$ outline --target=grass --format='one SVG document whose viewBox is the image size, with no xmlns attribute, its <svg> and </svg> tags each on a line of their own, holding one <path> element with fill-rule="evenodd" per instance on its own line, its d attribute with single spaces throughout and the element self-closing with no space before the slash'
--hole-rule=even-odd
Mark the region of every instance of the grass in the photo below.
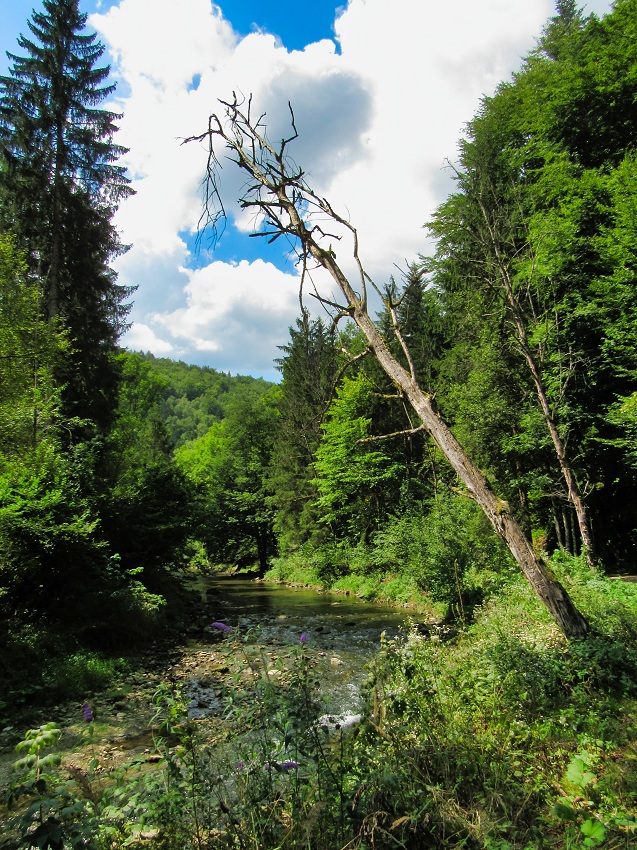
<svg viewBox="0 0 637 850">
<path fill-rule="evenodd" d="M 111 848 L 122 847 L 143 829 L 152 850 L 238 849 L 387 850 L 391 848 L 457 850 L 569 850 L 592 847 L 627 850 L 637 845 L 637 587 L 594 575 L 581 561 L 557 556 L 552 565 L 592 623 L 595 632 L 587 641 L 566 641 L 522 577 L 508 580 L 499 594 L 489 593 L 473 610 L 473 620 L 448 641 L 411 632 L 399 640 L 384 641 L 369 668 L 362 722 L 353 731 L 330 737 L 312 722 L 319 712 L 311 661 L 300 646 L 298 662 L 283 676 L 243 675 L 226 695 L 222 745 L 206 740 L 197 724 L 185 722 L 178 692 L 164 691 L 163 710 L 178 746 L 157 744 L 163 761 L 152 775 L 122 776 L 114 783 L 118 793 L 106 801 L 91 803 L 96 813 L 96 847 L 102 833 Z M 238 657 L 242 651 L 241 635 L 232 635 Z M 77 668 L 85 673 L 90 666 L 83 660 Z"/>
</svg>

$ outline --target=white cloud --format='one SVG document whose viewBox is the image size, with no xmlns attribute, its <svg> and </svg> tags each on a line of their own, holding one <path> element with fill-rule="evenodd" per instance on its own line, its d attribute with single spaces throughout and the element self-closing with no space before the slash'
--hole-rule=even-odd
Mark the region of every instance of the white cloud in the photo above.
<svg viewBox="0 0 637 850">
<path fill-rule="evenodd" d="M 132 326 L 128 332 L 126 339 L 128 347 L 134 350 L 149 351 L 158 356 L 174 354 L 175 348 L 171 343 L 158 337 L 152 329 L 145 324 L 136 322 Z"/>
<path fill-rule="evenodd" d="M 293 324 L 299 309 L 298 298 L 298 277 L 284 273 L 271 264 L 260 260 L 250 263 L 244 261 L 234 264 L 214 262 L 198 270 L 181 269 L 189 280 L 184 288 L 186 304 L 174 310 L 153 315 L 153 322 L 172 338 L 175 348 L 180 350 L 187 346 L 204 355 L 213 354 L 232 360 L 232 371 L 275 377 L 272 362 L 279 345 L 286 341 L 281 336 L 282 330 Z"/>
<path fill-rule="evenodd" d="M 118 264 L 123 284 L 139 284 L 133 316 L 142 328 L 170 338 L 182 357 L 232 371 L 269 372 L 296 314 L 296 279 L 261 261 L 231 265 L 215 261 L 193 272 L 184 235 L 196 229 L 201 209 L 201 186 L 207 156 L 201 144 L 180 145 L 181 138 L 204 132 L 210 112 L 235 91 L 253 95 L 254 109 L 266 113 L 271 139 L 287 132 L 291 100 L 300 136 L 291 152 L 308 173 L 312 186 L 348 216 L 359 229 L 362 259 L 380 284 L 406 259 L 410 260 L 425 248 L 423 225 L 450 187 L 443 168 L 446 157 L 453 159 L 463 124 L 472 117 L 482 97 L 519 66 L 554 7 L 550 0 L 445 0 L 351 0 L 334 25 L 341 52 L 327 39 L 291 52 L 271 35 L 256 32 L 240 40 L 211 0 L 122 0 L 107 13 L 90 19 L 112 52 L 114 73 L 123 81 L 120 109 L 125 113 L 117 141 L 131 148 L 126 160 L 138 195 L 123 204 L 117 219 L 124 240 L 135 246 Z M 254 221 L 235 203 L 243 188 L 242 175 L 226 168 L 222 185 L 225 205 L 240 229 L 249 229 Z"/>
</svg>

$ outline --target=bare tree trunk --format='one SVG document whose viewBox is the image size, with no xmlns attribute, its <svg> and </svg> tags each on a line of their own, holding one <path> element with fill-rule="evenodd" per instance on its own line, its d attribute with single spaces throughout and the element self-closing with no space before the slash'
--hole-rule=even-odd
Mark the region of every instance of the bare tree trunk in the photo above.
<svg viewBox="0 0 637 850">
<path fill-rule="evenodd" d="M 589 631 L 589 625 L 573 604 L 566 591 L 535 552 L 513 516 L 507 503 L 495 495 L 485 475 L 471 460 L 434 409 L 432 396 L 422 390 L 418 383 L 411 355 L 400 333 L 392 304 L 387 304 L 394 318 L 394 332 L 405 354 L 410 370 L 406 371 L 390 351 L 382 335 L 368 314 L 366 291 L 370 279 L 359 260 L 357 232 L 350 223 L 336 213 L 325 199 L 316 195 L 305 182 L 303 173 L 289 157 L 286 147 L 298 136 L 292 115 L 292 135 L 274 149 L 264 135 L 262 117 L 252 121 L 249 100 L 246 111 L 235 95 L 233 103 L 223 103 L 225 114 L 223 122 L 216 114 L 210 117 L 207 133 L 187 140 L 209 141 L 207 200 L 216 199 L 222 208 L 212 217 L 213 224 L 224 212 L 217 186 L 219 162 L 214 150 L 215 137 L 221 139 L 239 167 L 247 172 L 251 181 L 241 201 L 242 207 L 257 209 L 273 229 L 263 234 L 275 238 L 286 233 L 300 240 L 303 269 L 310 258 L 328 272 L 345 299 L 345 305 L 336 304 L 314 292 L 322 303 L 337 309 L 340 316 L 352 318 L 368 341 L 369 347 L 388 376 L 414 409 L 426 430 L 443 453 L 471 496 L 485 513 L 499 537 L 504 541 L 527 579 L 563 633 L 570 638 L 583 638 Z M 353 256 L 358 269 L 361 294 L 357 294 L 337 262 L 331 246 L 327 250 L 321 245 L 326 219 L 345 228 L 353 238 Z M 312 225 L 311 210 L 320 214 L 320 224 Z"/>
<path fill-rule="evenodd" d="M 593 537 L 591 530 L 587 509 L 575 475 L 568 460 L 565 446 L 560 436 L 551 411 L 539 370 L 531 353 L 526 336 L 525 330 L 522 325 L 518 330 L 519 340 L 536 388 L 537 394 L 545 421 L 550 434 L 561 471 L 567 486 L 569 500 L 575 511 L 577 518 L 579 530 L 589 566 L 593 566 L 596 561 Z"/>
<path fill-rule="evenodd" d="M 566 448 L 557 428 L 548 400 L 540 370 L 532 352 L 519 302 L 515 294 L 508 267 L 499 249 L 496 234 L 483 203 L 479 200 L 479 206 L 489 234 L 489 239 L 495 256 L 495 260 L 507 304 L 515 325 L 517 339 L 530 372 L 543 416 L 553 443 L 559 466 L 567 487 L 568 497 L 575 510 L 579 529 L 588 564 L 592 567 L 596 561 L 594 542 L 587 509 L 576 477 L 567 456 Z"/>
</svg>

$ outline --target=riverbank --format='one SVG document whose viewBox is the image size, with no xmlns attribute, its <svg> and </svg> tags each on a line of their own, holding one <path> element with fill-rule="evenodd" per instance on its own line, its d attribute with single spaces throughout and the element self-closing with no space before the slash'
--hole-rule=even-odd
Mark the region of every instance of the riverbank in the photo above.
<svg viewBox="0 0 637 850">
<path fill-rule="evenodd" d="M 445 606 L 434 602 L 430 595 L 422 591 L 412 577 L 405 576 L 399 573 L 390 573 L 370 570 L 363 573 L 348 572 L 343 575 L 337 576 L 327 571 L 321 572 L 311 560 L 303 556 L 291 555 L 275 559 L 274 565 L 266 572 L 263 580 L 291 587 L 310 588 L 320 591 L 355 597 L 359 599 L 410 611 L 422 616 L 427 622 L 437 622 L 444 616 Z"/>
<path fill-rule="evenodd" d="M 566 643 L 524 580 L 516 578 L 476 611 L 475 621 L 449 642 L 413 630 L 367 629 L 361 600 L 318 593 L 319 609 L 312 615 L 303 601 L 307 593 L 237 580 L 237 598 L 226 605 L 214 587 L 208 587 L 205 612 L 214 623 L 203 647 L 195 634 L 184 652 L 134 686 L 124 700 L 152 732 L 95 745 L 98 767 L 76 759 L 77 749 L 64 755 L 60 776 L 92 817 L 96 836 L 108 833 L 109 848 L 126 844 L 171 850 L 311 847 L 315 850 L 466 847 L 475 850 L 564 850 L 581 846 L 632 849 L 637 833 L 637 586 L 574 570 L 559 575 L 596 630 L 591 639 Z M 325 695 L 319 685 L 324 673 L 340 679 L 346 652 L 362 640 L 370 645 L 359 719 L 341 736 L 345 723 L 322 718 Z M 96 720 L 84 724 L 76 705 L 72 732 L 78 741 L 106 722 L 98 699 Z M 136 701 L 143 690 L 150 696 L 151 718 Z M 262 596 L 256 610 L 245 593 L 248 586 Z"/>
<path fill-rule="evenodd" d="M 251 684 L 251 671 L 258 669 L 265 676 L 284 681 L 304 634 L 304 649 L 322 685 L 325 711 L 334 716 L 359 711 L 359 688 L 365 676 L 364 665 L 379 645 L 381 633 L 393 638 L 406 622 L 405 616 L 383 607 L 304 588 L 288 589 L 253 581 L 249 576 L 193 577 L 190 583 L 191 602 L 189 622 L 169 641 L 158 642 L 141 653 L 102 667 L 112 675 L 87 681 L 86 690 L 74 698 L 38 706 L 32 702 L 22 717 L 16 710 L 0 730 L 0 786 L 11 782 L 11 766 L 17 759 L 15 748 L 28 728 L 53 721 L 62 732 L 56 748 L 65 770 L 75 765 L 83 769 L 97 756 L 103 773 L 113 772 L 132 762 L 149 760 L 153 753 L 153 741 L 158 732 L 156 695 L 167 687 L 183 701 L 187 718 L 198 722 L 210 734 L 229 709 L 223 695 L 235 694 L 237 681 L 245 688 Z M 90 705 L 92 721 L 88 726 L 84 720 L 83 706 Z M 210 625 L 215 622 L 229 631 Z M 77 689 L 78 681 L 69 684 Z"/>
</svg>

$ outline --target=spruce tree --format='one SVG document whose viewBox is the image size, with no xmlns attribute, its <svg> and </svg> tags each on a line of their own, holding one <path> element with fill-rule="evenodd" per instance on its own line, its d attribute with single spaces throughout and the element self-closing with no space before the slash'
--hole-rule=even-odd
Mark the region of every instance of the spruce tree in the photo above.
<svg viewBox="0 0 637 850">
<path fill-rule="evenodd" d="M 333 331 L 325 326 L 320 318 L 312 319 L 305 308 L 295 327 L 289 327 L 290 341 L 280 348 L 284 356 L 275 360 L 282 375 L 282 394 L 279 404 L 280 419 L 274 443 L 269 481 L 277 508 L 276 529 L 279 545 L 282 549 L 293 548 L 315 536 L 317 527 L 315 472 L 313 466 L 315 454 L 321 440 L 321 423 L 333 393 L 338 369 L 337 351 Z"/>
<path fill-rule="evenodd" d="M 29 259 L 31 273 L 41 281 L 43 316 L 68 328 L 73 350 L 58 377 L 65 384 L 64 405 L 66 415 L 92 420 L 101 429 L 108 425 L 117 387 L 117 374 L 112 353 L 129 309 L 124 302 L 131 291 L 118 285 L 109 262 L 124 250 L 112 221 L 118 203 L 132 192 L 123 167 L 116 162 L 126 150 L 113 142 L 118 114 L 98 107 L 114 91 L 114 85 L 104 84 L 110 69 L 98 63 L 104 51 L 95 34 L 84 32 L 87 16 L 79 12 L 79 0 L 44 0 L 44 11 L 34 14 L 28 25 L 31 37 L 20 36 L 17 43 L 25 55 L 8 54 L 13 63 L 9 76 L 0 77 L 0 163 L 1 199 L 0 226 L 14 230 Z"/>
</svg>

